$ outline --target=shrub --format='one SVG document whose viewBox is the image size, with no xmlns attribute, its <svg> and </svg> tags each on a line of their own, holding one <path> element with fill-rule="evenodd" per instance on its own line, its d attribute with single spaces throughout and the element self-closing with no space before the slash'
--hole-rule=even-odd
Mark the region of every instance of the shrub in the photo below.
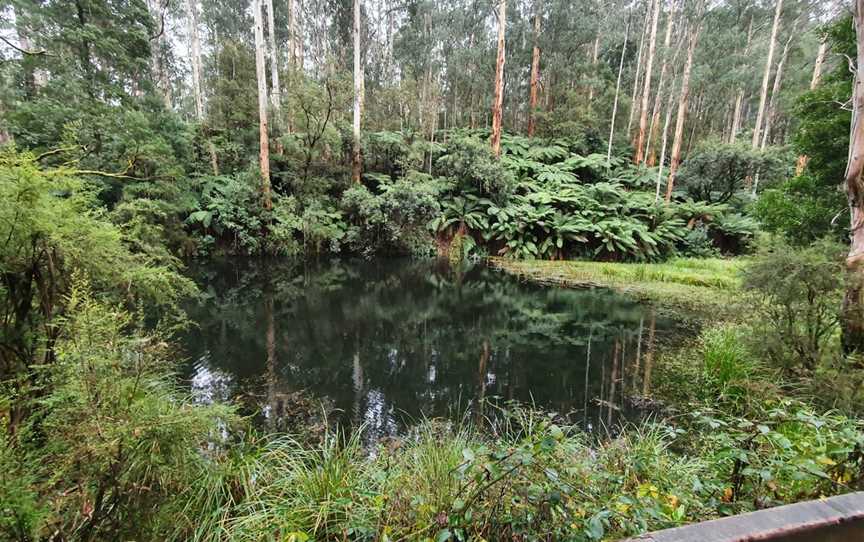
<svg viewBox="0 0 864 542">
<path fill-rule="evenodd" d="M 780 239 L 774 238 L 771 244 L 763 247 L 755 258 L 744 270 L 744 288 L 755 293 L 755 316 L 767 332 L 759 335 L 775 339 L 762 345 L 767 355 L 786 369 L 803 369 L 811 372 L 817 367 L 837 328 L 843 286 L 842 275 L 842 248 L 832 241 L 824 240 L 804 249 L 794 249 Z"/>
<path fill-rule="evenodd" d="M 686 161 L 682 166 L 678 178 L 678 186 L 686 191 L 690 198 L 711 203 L 724 203 L 729 201 L 744 188 L 747 178 L 752 182 L 758 174 L 761 186 L 768 186 L 786 172 L 782 163 L 776 156 L 751 149 L 743 144 L 725 144 L 714 142 L 701 145 Z"/>
<path fill-rule="evenodd" d="M 487 143 L 477 138 L 461 136 L 454 136 L 448 140 L 443 155 L 436 161 L 436 168 L 445 174 L 454 183 L 454 187 L 458 193 L 470 193 L 502 199 L 507 197 L 513 190 L 515 181 L 512 173 L 505 168 L 500 161 L 495 159 Z"/>
<path fill-rule="evenodd" d="M 16 428 L 5 427 L 0 452 L 0 464 L 16 466 L 0 475 L 0 537 L 7 539 L 45 539 L 59 532 L 71 539 L 156 539 L 191 526 L 183 516 L 175 512 L 183 507 L 182 496 L 216 461 L 236 419 L 231 408 L 219 405 L 195 405 L 176 391 L 166 368 L 166 344 L 160 337 L 128 334 L 132 320 L 128 314 L 95 301 L 86 286 L 79 283 L 68 301 L 70 317 L 64 321 L 55 363 L 36 369 L 44 392 L 37 398 L 13 397 L 29 414 Z M 15 472 L 15 483 L 4 477 Z"/>
</svg>

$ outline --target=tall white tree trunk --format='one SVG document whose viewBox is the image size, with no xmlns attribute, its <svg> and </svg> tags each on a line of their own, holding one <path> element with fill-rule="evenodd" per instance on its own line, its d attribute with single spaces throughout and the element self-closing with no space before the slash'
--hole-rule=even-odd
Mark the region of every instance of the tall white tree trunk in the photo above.
<svg viewBox="0 0 864 542">
<path fill-rule="evenodd" d="M 637 62 L 633 80 L 633 85 L 631 97 L 631 104 L 627 130 L 628 138 L 631 131 L 632 125 L 637 108 L 636 105 L 636 98 L 639 86 L 643 58 L 643 54 L 645 38 L 649 28 L 653 3 L 654 0 L 650 0 L 646 8 L 646 13 L 640 40 L 639 46 L 637 50 Z"/>
<path fill-rule="evenodd" d="M 505 49 L 506 9 L 507 0 L 499 0 L 498 27 L 497 53 L 495 77 L 494 99 L 492 113 L 492 131 L 491 144 L 493 153 L 496 157 L 500 156 L 501 146 L 503 104 Z"/>
<path fill-rule="evenodd" d="M 842 309 L 842 339 L 844 350 L 848 352 L 856 351 L 860 352 L 864 351 L 864 115 L 864 56 L 864 0 L 854 0 L 854 18 L 857 40 L 857 59 L 852 101 L 853 112 L 847 166 L 845 174 L 845 185 L 851 217 L 850 232 L 850 249 L 846 260 L 847 278 L 846 282 L 847 286 Z"/>
<path fill-rule="evenodd" d="M 670 58 L 672 33 L 674 26 L 674 20 L 676 4 L 673 2 L 669 13 L 664 41 L 663 59 L 649 128 L 645 145 L 645 159 L 649 166 L 653 166 L 656 156 L 656 150 L 652 154 L 651 149 L 652 139 L 656 137 L 656 131 L 659 127 L 659 121 L 661 104 L 663 99 L 663 92 Z"/>
<path fill-rule="evenodd" d="M 530 81 L 529 112 L 529 116 L 527 132 L 528 137 L 533 137 L 536 129 L 536 113 L 538 97 L 539 78 L 540 68 L 540 53 L 539 40 L 541 17 L 541 0 L 535 0 L 534 29 L 531 72 Z"/>
<path fill-rule="evenodd" d="M 681 150 L 683 142 L 683 130 L 687 109 L 689 94 L 689 86 L 690 78 L 693 62 L 693 58 L 698 38 L 699 29 L 697 28 L 691 32 L 689 42 L 687 58 L 682 76 L 682 82 L 676 121 L 675 135 L 672 149 L 669 175 L 667 181 L 667 187 L 665 197 L 666 204 L 671 202 L 671 198 L 674 187 L 674 183 L 681 157 Z"/>
<path fill-rule="evenodd" d="M 625 55 L 629 36 L 630 21 L 628 16 L 628 21 L 625 30 L 625 36 L 621 52 L 617 77 L 615 94 L 613 104 L 613 108 L 610 123 L 610 128 L 607 152 L 607 167 L 610 166 L 616 117 L 618 109 L 619 96 Z"/>
<path fill-rule="evenodd" d="M 780 91 L 784 69 L 788 54 L 790 45 L 795 34 L 793 30 L 785 44 L 777 66 L 769 102 L 766 115 L 765 126 L 762 135 L 760 148 L 764 151 L 767 146 L 769 136 L 773 126 L 777 103 Z"/>
<path fill-rule="evenodd" d="M 360 0 L 353 0 L 353 50 L 354 90 L 353 119 L 352 130 L 353 140 L 352 163 L 352 179 L 354 183 L 361 183 L 361 153 L 360 144 L 361 118 L 363 86 L 363 73 L 361 65 L 360 36 Z"/>
<path fill-rule="evenodd" d="M 811 91 L 815 90 L 821 82 L 822 68 L 827 51 L 828 44 L 827 40 L 827 36 L 823 36 L 821 39 L 814 66 L 813 75 L 811 79 L 810 88 Z M 797 176 L 802 174 L 806 166 L 809 159 L 808 156 L 802 154 L 798 158 L 796 165 L 795 175 Z"/>
<path fill-rule="evenodd" d="M 733 112 L 733 118 L 728 141 L 730 144 L 734 143 L 741 126 L 742 112 L 745 94 L 744 86 L 742 85 L 737 92 L 735 104 Z M 750 52 L 752 44 L 753 18 L 751 17 L 748 27 L 747 39 L 743 55 L 746 59 Z"/>
<path fill-rule="evenodd" d="M 148 10 L 155 24 L 157 31 L 157 35 L 151 39 L 151 53 L 153 76 L 166 109 L 171 110 L 171 89 L 164 63 L 164 55 L 168 44 L 166 39 L 165 14 L 160 0 L 147 0 Z"/>
<path fill-rule="evenodd" d="M 810 85 L 810 90 L 815 90 L 821 81 L 822 69 L 825 57 L 827 53 L 828 44 L 827 37 L 823 36 L 820 41 L 820 44 L 817 53 Z"/>
<path fill-rule="evenodd" d="M 265 49 L 261 0 L 253 0 L 256 74 L 258 94 L 259 124 L 259 162 L 262 181 L 262 200 L 264 208 L 270 210 L 272 206 L 269 157 L 268 110 L 267 82 L 266 80 Z"/>
<path fill-rule="evenodd" d="M 274 13 L 272 0 L 266 0 L 266 4 L 268 29 L 268 39 L 271 74 L 271 93 L 270 97 L 274 113 L 274 124 L 278 124 L 279 115 L 281 107 L 281 90 L 279 76 L 279 72 L 278 51 L 276 47 Z"/>
<path fill-rule="evenodd" d="M 640 117 L 638 135 L 637 134 L 634 162 L 638 165 L 642 163 L 644 158 L 643 149 L 647 127 L 648 117 L 648 110 L 650 98 L 653 65 L 656 48 L 656 37 L 660 12 L 660 0 L 655 0 L 650 32 L 648 53 L 643 86 L 643 90 L 640 107 Z"/>
<path fill-rule="evenodd" d="M 190 45 L 190 56 L 192 71 L 193 95 L 194 93 L 196 119 L 200 121 L 204 119 L 204 106 L 201 83 L 201 59 L 200 42 L 198 28 L 197 0 L 186 0 L 187 16 Z"/>
<path fill-rule="evenodd" d="M 664 120 L 662 135 L 661 151 L 658 166 L 658 172 L 655 191 L 655 202 L 659 201 L 661 185 L 662 181 L 667 149 L 668 139 L 668 131 L 671 120 L 674 102 L 675 91 L 670 91 L 669 93 Z"/>
<path fill-rule="evenodd" d="M 782 10 L 782 6 L 783 0 L 777 0 L 774 19 L 770 38 L 769 47 L 761 89 L 759 106 L 752 139 L 752 147 L 755 151 L 759 146 L 762 127 L 764 118 L 771 72 L 773 64 L 773 59 Z"/>
<path fill-rule="evenodd" d="M 592 60 L 591 65 L 594 72 L 591 77 L 596 74 L 596 67 L 598 62 L 599 52 L 600 37 L 602 29 L 598 29 L 597 35 L 595 39 L 593 44 L 592 55 Z M 592 82 L 589 86 L 589 102 L 593 101 L 594 95 L 594 86 Z"/>
</svg>

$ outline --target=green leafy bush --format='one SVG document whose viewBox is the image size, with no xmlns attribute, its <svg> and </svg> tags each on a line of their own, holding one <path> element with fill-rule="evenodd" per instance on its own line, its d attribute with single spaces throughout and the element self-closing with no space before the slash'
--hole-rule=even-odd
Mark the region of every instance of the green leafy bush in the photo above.
<svg viewBox="0 0 864 542">
<path fill-rule="evenodd" d="M 756 315 L 765 330 L 760 336 L 772 339 L 761 343 L 765 352 L 771 359 L 786 369 L 812 371 L 819 365 L 837 329 L 843 285 L 842 277 L 843 267 L 842 248 L 834 242 L 825 240 L 803 249 L 794 249 L 780 239 L 773 239 L 770 245 L 765 245 L 744 271 L 744 287 L 756 294 L 755 303 Z"/>
</svg>

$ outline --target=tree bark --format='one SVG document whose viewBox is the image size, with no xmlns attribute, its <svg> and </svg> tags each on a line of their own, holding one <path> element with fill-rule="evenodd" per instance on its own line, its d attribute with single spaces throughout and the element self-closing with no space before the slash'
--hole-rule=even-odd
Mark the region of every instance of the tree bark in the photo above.
<svg viewBox="0 0 864 542">
<path fill-rule="evenodd" d="M 662 181 L 667 149 L 668 139 L 668 131 L 671 120 L 674 102 L 675 92 L 670 90 L 666 107 L 666 113 L 664 119 L 664 124 L 662 132 L 662 138 L 661 151 L 658 166 L 658 171 L 655 190 L 655 203 L 659 201 L 661 185 Z"/>
<path fill-rule="evenodd" d="M 361 183 L 361 154 L 360 143 L 361 117 L 363 85 L 362 86 L 363 75 L 361 64 L 360 39 L 360 0 L 353 0 L 353 45 L 354 95 L 352 131 L 353 139 L 352 162 L 352 179 L 354 183 Z"/>
<path fill-rule="evenodd" d="M 648 118 L 648 108 L 650 99 L 653 65 L 656 48 L 656 37 L 660 12 L 660 0 L 655 0 L 654 4 L 649 41 L 649 46 L 643 86 L 643 90 L 640 107 L 640 115 L 638 135 L 637 136 L 634 163 L 638 165 L 644 161 L 643 147 L 645 140 Z"/>
<path fill-rule="evenodd" d="M 187 15 L 189 36 L 192 73 L 193 91 L 195 102 L 195 110 L 196 118 L 199 122 L 203 120 L 204 116 L 204 107 L 201 83 L 201 61 L 200 42 L 198 30 L 198 18 L 196 0 L 186 0 Z"/>
<path fill-rule="evenodd" d="M 151 45 L 151 56 L 152 62 L 153 78 L 162 97 L 166 110 L 171 110 L 171 89 L 164 63 L 164 54 L 167 46 L 164 10 L 160 0 L 148 0 L 147 5 L 148 9 L 157 29 L 158 34 L 150 39 Z"/>
<path fill-rule="evenodd" d="M 864 119 L 862 115 L 864 111 L 864 44 L 864 0 L 854 0 L 854 19 L 857 41 L 857 59 L 852 100 L 853 113 L 847 166 L 845 174 L 845 185 L 850 211 L 850 249 L 846 259 L 847 284 L 842 309 L 842 340 L 844 352 L 864 352 L 864 176 Z"/>
<path fill-rule="evenodd" d="M 253 0 L 256 74 L 258 93 L 259 125 L 259 162 L 262 181 L 262 201 L 264 208 L 268 210 L 272 208 L 269 155 L 268 114 L 267 116 L 268 103 L 264 43 L 262 9 L 261 0 Z"/>
<path fill-rule="evenodd" d="M 492 128 L 491 145 L 493 153 L 498 158 L 501 152 L 501 146 L 504 80 L 505 48 L 506 8 L 507 0 L 499 0 L 498 27 L 497 53 L 495 77 L 494 99 L 492 111 Z"/>
<path fill-rule="evenodd" d="M 650 23 L 651 13 L 651 7 L 653 4 L 653 0 L 650 0 L 646 9 L 646 14 L 637 54 L 637 61 L 636 68 L 633 80 L 633 87 L 631 97 L 631 104 L 629 118 L 627 128 L 627 135 L 629 139 L 636 109 L 636 98 L 639 86 L 643 56 L 645 37 L 648 32 L 648 28 Z"/>
<path fill-rule="evenodd" d="M 614 131 L 617 113 L 624 60 L 629 36 L 630 20 L 628 15 L 628 21 L 625 30 L 625 37 L 622 47 L 616 84 L 615 96 L 613 103 L 613 108 L 610 123 L 610 128 L 607 152 L 607 167 L 610 165 L 611 159 Z"/>
<path fill-rule="evenodd" d="M 761 131 L 763 122 L 768 94 L 768 89 L 773 61 L 777 35 L 782 11 L 782 6 L 783 0 L 777 0 L 769 47 L 761 89 L 759 106 L 752 139 L 752 147 L 755 151 L 759 146 Z"/>
<path fill-rule="evenodd" d="M 737 93 L 733 114 L 732 126 L 730 130 L 729 141 L 730 144 L 734 143 L 741 126 L 742 113 L 742 109 L 744 101 L 745 91 L 744 87 L 742 86 Z M 745 47 L 743 57 L 748 58 L 752 44 L 753 19 L 751 18 L 748 27 L 747 41 Z"/>
<path fill-rule="evenodd" d="M 820 41 L 820 44 L 814 66 L 813 75 L 811 79 L 810 88 L 811 91 L 815 90 L 821 82 L 822 68 L 827 51 L 828 44 L 827 40 L 827 36 L 823 36 Z M 797 161 L 795 175 L 798 176 L 802 174 L 806 166 L 809 159 L 806 155 L 800 155 Z"/>
<path fill-rule="evenodd" d="M 664 44 L 663 59 L 649 129 L 645 146 L 645 154 L 648 166 L 653 167 L 656 162 L 656 149 L 651 153 L 651 146 L 652 140 L 656 138 L 659 127 L 659 121 L 661 105 L 663 98 L 663 92 L 668 68 L 672 33 L 674 26 L 675 4 L 673 1 L 668 18 Z"/>
<path fill-rule="evenodd" d="M 698 38 L 699 29 L 697 27 L 690 35 L 687 58 L 682 76 L 682 82 L 676 121 L 675 135 L 672 149 L 669 175 L 667 180 L 667 184 L 665 198 L 665 203 L 671 202 L 671 198 L 674 187 L 675 178 L 681 159 L 681 151 L 683 140 L 683 130 L 689 95 L 689 87 L 690 75 L 692 70 L 693 58 Z"/>
<path fill-rule="evenodd" d="M 795 32 L 793 31 L 790 35 L 785 44 L 777 66 L 773 83 L 769 102 L 766 114 L 765 125 L 762 135 L 760 148 L 764 151 L 766 149 L 770 133 L 773 127 L 774 118 L 776 114 L 777 101 L 782 83 L 783 73 L 789 50 Z"/>
<path fill-rule="evenodd" d="M 265 6 L 267 11 L 268 31 L 268 41 L 270 58 L 271 78 L 271 93 L 270 97 L 273 110 L 273 123 L 278 136 L 281 119 L 281 90 L 279 76 L 278 52 L 276 47 L 274 13 L 272 0 L 266 0 Z M 281 152 L 280 147 L 277 141 L 277 152 Z"/>
<path fill-rule="evenodd" d="M 532 57 L 529 105 L 529 117 L 527 131 L 528 137 L 533 137 L 536 129 L 536 113 L 538 97 L 538 93 L 540 66 L 540 52 L 539 41 L 541 18 L 541 4 L 540 0 L 535 0 L 534 28 L 534 39 Z"/>
<path fill-rule="evenodd" d="M 596 67 L 598 62 L 599 50 L 600 36 L 601 30 L 598 29 L 598 32 L 593 44 L 592 61 L 591 63 L 593 71 L 592 75 L 596 74 Z M 589 97 L 588 95 L 589 102 L 593 101 L 594 97 L 594 86 L 592 82 L 589 82 Z"/>
</svg>

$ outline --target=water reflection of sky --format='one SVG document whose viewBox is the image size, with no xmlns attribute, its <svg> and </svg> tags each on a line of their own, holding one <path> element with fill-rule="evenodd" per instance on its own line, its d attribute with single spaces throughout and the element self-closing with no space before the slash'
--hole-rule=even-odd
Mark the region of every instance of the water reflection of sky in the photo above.
<svg viewBox="0 0 864 542">
<path fill-rule="evenodd" d="M 267 425 L 278 426 L 301 396 L 318 405 L 330 421 L 365 429 L 371 439 L 398 434 L 419 419 L 437 417 L 462 418 L 468 408 L 485 415 L 495 411 L 478 407 L 485 402 L 518 401 L 572 416 L 590 430 L 608 426 L 630 410 L 628 397 L 647 395 L 656 341 L 671 330 L 671 323 L 659 317 L 649 308 L 605 290 L 563 290 L 531 286 L 479 266 L 461 274 L 428 262 L 390 261 L 335 263 L 304 269 L 273 262 L 231 261 L 192 270 L 205 296 L 188 311 L 197 324 L 182 341 L 192 360 L 183 373 L 194 397 L 202 402 L 242 400 Z"/>
</svg>

